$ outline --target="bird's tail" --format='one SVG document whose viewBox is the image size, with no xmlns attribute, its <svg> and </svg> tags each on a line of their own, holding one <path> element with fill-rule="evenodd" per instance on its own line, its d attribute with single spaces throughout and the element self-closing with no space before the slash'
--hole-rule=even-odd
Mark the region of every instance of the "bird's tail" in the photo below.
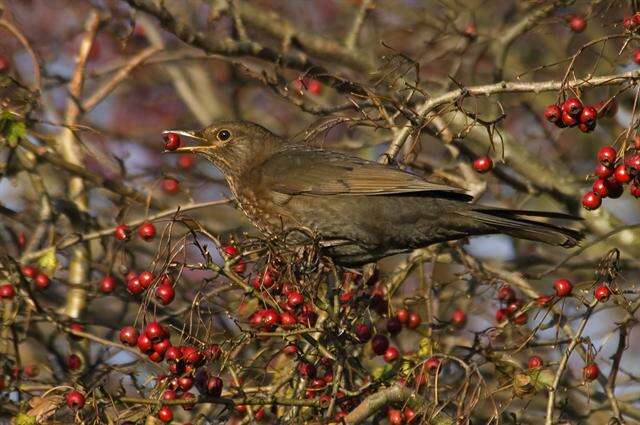
<svg viewBox="0 0 640 425">
<path fill-rule="evenodd" d="M 477 207 L 470 210 L 473 219 L 488 227 L 488 230 L 496 229 L 487 233 L 504 233 L 517 238 L 543 242 L 548 244 L 569 247 L 576 246 L 584 236 L 580 231 L 544 222 L 533 220 L 537 218 L 550 218 L 577 221 L 582 219 L 568 214 L 550 212 L 517 210 L 511 210 L 495 208 Z"/>
</svg>

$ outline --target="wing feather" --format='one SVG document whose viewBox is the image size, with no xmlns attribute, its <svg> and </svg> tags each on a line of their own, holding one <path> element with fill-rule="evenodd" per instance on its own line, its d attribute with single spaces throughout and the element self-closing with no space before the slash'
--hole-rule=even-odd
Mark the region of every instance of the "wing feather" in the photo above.
<svg viewBox="0 0 640 425">
<path fill-rule="evenodd" d="M 414 174 L 389 166 L 335 152 L 320 149 L 300 148 L 289 148 L 274 155 L 254 171 L 260 175 L 254 176 L 273 190 L 284 194 L 337 195 L 341 194 L 362 195 L 384 195 L 414 193 L 419 193 L 429 196 L 451 197 L 467 201 L 472 198 L 462 189 L 442 184 L 429 182 Z"/>
</svg>

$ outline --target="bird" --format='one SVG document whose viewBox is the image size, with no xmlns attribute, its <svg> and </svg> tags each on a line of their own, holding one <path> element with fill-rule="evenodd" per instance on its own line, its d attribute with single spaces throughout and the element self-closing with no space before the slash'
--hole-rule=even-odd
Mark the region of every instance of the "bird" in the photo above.
<svg viewBox="0 0 640 425">
<path fill-rule="evenodd" d="M 162 133 L 174 133 L 193 139 L 195 144 L 178 147 L 174 152 L 196 154 L 213 164 L 223 174 L 237 204 L 257 229 L 269 237 L 287 236 L 283 240 L 298 243 L 311 235 L 317 240 L 322 252 L 340 266 L 361 266 L 395 254 L 404 253 L 438 243 L 463 239 L 473 235 L 505 234 L 518 238 L 566 247 L 576 246 L 582 237 L 581 231 L 536 220 L 550 218 L 575 220 L 574 216 L 562 213 L 505 209 L 472 204 L 473 197 L 463 189 L 430 181 L 393 165 L 387 165 L 339 152 L 284 138 L 253 122 L 220 120 L 200 130 L 167 130 Z"/>
</svg>

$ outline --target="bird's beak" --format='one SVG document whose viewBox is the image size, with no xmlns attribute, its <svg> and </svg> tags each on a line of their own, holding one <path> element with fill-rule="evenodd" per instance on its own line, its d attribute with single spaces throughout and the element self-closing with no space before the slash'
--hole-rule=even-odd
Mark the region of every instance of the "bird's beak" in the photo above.
<svg viewBox="0 0 640 425">
<path fill-rule="evenodd" d="M 202 134 L 198 131 L 192 130 L 167 130 L 162 132 L 162 134 L 173 133 L 190 138 L 205 142 L 208 140 L 200 135 Z M 211 147 L 206 145 L 200 146 L 184 146 L 169 152 L 190 153 L 197 153 L 200 151 L 205 150 Z"/>
</svg>

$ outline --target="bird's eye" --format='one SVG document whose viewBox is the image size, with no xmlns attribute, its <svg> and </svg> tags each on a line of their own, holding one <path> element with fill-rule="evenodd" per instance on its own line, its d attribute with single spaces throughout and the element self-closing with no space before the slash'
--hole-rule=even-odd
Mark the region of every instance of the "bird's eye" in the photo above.
<svg viewBox="0 0 640 425">
<path fill-rule="evenodd" d="M 231 136 L 231 134 L 229 130 L 223 129 L 224 130 L 220 130 L 217 134 L 217 139 L 221 141 L 225 141 L 229 139 Z"/>
</svg>

